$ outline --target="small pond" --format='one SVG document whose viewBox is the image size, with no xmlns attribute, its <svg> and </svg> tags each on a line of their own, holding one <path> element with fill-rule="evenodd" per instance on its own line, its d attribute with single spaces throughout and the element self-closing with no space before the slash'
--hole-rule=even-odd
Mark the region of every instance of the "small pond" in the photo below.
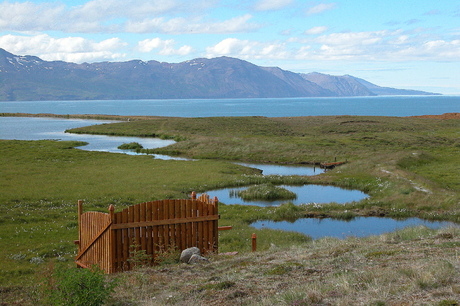
<svg viewBox="0 0 460 306">
<path fill-rule="evenodd" d="M 286 176 L 290 175 L 311 176 L 319 174 L 325 171 L 319 167 L 315 167 L 310 165 L 292 165 L 270 164 L 258 164 L 248 163 L 234 162 L 237 164 L 242 165 L 247 167 L 256 168 L 262 170 L 262 175 L 286 175 Z"/>
<path fill-rule="evenodd" d="M 297 186 L 280 185 L 280 186 L 297 194 L 297 200 L 288 200 L 296 205 L 310 203 L 329 203 L 334 202 L 340 204 L 356 201 L 359 201 L 368 197 L 366 194 L 358 190 L 350 190 L 332 186 L 315 185 L 311 184 L 307 185 Z M 238 204 L 262 206 L 278 206 L 283 203 L 288 202 L 287 200 L 263 201 L 258 200 L 250 201 L 245 201 L 238 197 L 234 197 L 230 195 L 231 191 L 241 191 L 249 188 L 247 187 L 229 188 L 213 190 L 205 192 L 212 198 L 217 197 L 219 201 L 225 204 Z"/>
<path fill-rule="evenodd" d="M 322 219 L 311 218 L 303 219 L 299 219 L 294 222 L 282 221 L 278 222 L 270 221 L 258 221 L 250 225 L 258 229 L 266 228 L 283 230 L 288 231 L 296 231 L 310 236 L 314 239 L 326 237 L 333 237 L 342 239 L 350 236 L 359 237 L 365 237 L 374 235 L 378 235 L 407 227 L 422 225 L 435 229 L 451 226 L 458 226 L 457 224 L 445 221 L 428 221 L 417 218 L 411 218 L 400 220 L 390 218 L 374 217 L 357 217 L 350 221 L 338 220 L 328 218 Z"/>
</svg>

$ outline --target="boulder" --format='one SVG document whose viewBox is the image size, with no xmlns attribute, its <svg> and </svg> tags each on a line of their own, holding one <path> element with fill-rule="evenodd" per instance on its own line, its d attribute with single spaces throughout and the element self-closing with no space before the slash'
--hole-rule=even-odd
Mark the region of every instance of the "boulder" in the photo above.
<svg viewBox="0 0 460 306">
<path fill-rule="evenodd" d="M 208 263 L 209 261 L 208 259 L 202 256 L 195 254 L 193 254 L 188 262 L 190 264 L 204 263 Z"/>
<path fill-rule="evenodd" d="M 199 248 L 195 247 L 191 247 L 193 248 L 190 248 L 183 250 L 180 257 L 180 261 L 185 263 L 189 263 L 190 258 L 194 255 L 198 255 L 199 256 L 201 255 L 200 252 Z"/>
</svg>

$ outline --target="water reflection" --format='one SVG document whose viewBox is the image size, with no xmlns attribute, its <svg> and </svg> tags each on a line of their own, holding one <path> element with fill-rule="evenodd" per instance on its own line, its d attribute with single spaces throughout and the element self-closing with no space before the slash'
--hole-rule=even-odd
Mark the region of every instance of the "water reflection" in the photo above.
<svg viewBox="0 0 460 306">
<path fill-rule="evenodd" d="M 152 149 L 167 146 L 173 144 L 175 140 L 164 140 L 157 138 L 151 138 L 129 137 L 65 133 L 64 130 L 92 125 L 112 123 L 114 121 L 108 121 L 80 119 L 66 119 L 35 117 L 0 117 L 0 139 L 32 140 L 51 139 L 67 141 L 83 141 L 89 144 L 77 148 L 90 151 L 101 151 L 114 153 L 137 154 L 133 151 L 117 149 L 122 143 L 138 142 L 145 148 Z M 160 159 L 183 159 L 164 155 L 153 154 L 154 157 Z"/>
<path fill-rule="evenodd" d="M 290 175 L 311 176 L 315 175 L 325 172 L 321 168 L 308 165 L 296 165 L 262 164 L 244 163 L 236 162 L 236 164 L 242 165 L 247 167 L 254 168 L 262 170 L 262 175 Z"/>
<path fill-rule="evenodd" d="M 451 226 L 459 226 L 454 223 L 443 221 L 428 221 L 417 218 L 410 218 L 402 220 L 397 220 L 389 218 L 373 217 L 358 217 L 350 221 L 337 220 L 328 218 L 324 219 L 309 218 L 307 219 L 300 219 L 294 222 L 280 221 L 281 222 L 267 221 L 260 221 L 250 224 L 258 229 L 266 228 L 300 232 L 310 236 L 314 239 L 326 237 L 345 238 L 350 236 L 359 237 L 365 237 L 373 235 L 378 235 L 411 226 L 423 225 L 435 229 Z"/>
<path fill-rule="evenodd" d="M 296 205 L 308 203 L 329 203 L 334 202 L 340 204 L 362 200 L 368 197 L 366 194 L 358 190 L 350 190 L 332 186 L 315 185 L 311 184 L 307 185 L 298 186 L 280 185 L 280 186 L 297 194 L 297 199 L 290 201 Z M 248 188 L 248 186 L 245 187 L 229 188 L 207 191 L 206 193 L 213 199 L 216 195 L 220 203 L 221 202 L 227 204 L 241 204 L 248 205 L 265 206 L 269 205 L 273 206 L 277 206 L 288 201 L 285 200 L 265 201 L 256 200 L 252 201 L 246 201 L 238 197 L 234 197 L 230 196 L 230 191 L 236 191 L 236 192 L 244 190 Z"/>
</svg>

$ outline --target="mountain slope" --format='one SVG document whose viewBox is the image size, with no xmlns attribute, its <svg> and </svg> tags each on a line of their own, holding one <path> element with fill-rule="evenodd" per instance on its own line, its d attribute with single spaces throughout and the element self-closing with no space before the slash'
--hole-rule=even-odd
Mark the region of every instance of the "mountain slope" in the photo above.
<svg viewBox="0 0 460 306">
<path fill-rule="evenodd" d="M 377 95 L 364 85 L 353 78 L 348 76 L 333 76 L 314 72 L 312 73 L 304 74 L 300 74 L 304 79 L 317 84 L 320 86 L 333 92 L 338 96 L 373 96 Z"/>
<path fill-rule="evenodd" d="M 34 56 L 17 56 L 0 48 L 0 101 L 27 100 L 77 100 L 100 99 L 178 99 L 201 98 L 265 98 L 373 95 L 378 93 L 368 89 L 359 79 L 348 76 L 344 77 L 335 77 L 318 74 L 302 75 L 272 67 L 261 67 L 239 59 L 224 57 L 210 59 L 200 58 L 179 63 L 163 63 L 156 61 L 145 62 L 138 60 L 123 62 L 106 62 L 77 64 L 58 61 L 46 61 Z M 328 80 L 332 78 L 333 84 Z"/>
<path fill-rule="evenodd" d="M 387 87 L 381 87 L 377 85 L 371 83 L 365 80 L 351 76 L 347 75 L 346 77 L 353 79 L 360 83 L 377 95 L 437 95 L 437 94 L 414 90 L 399 89 Z"/>
</svg>

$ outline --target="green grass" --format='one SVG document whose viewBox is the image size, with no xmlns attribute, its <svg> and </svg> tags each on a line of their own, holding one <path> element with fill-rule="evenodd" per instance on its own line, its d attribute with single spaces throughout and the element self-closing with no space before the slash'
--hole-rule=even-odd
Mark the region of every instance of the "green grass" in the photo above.
<svg viewBox="0 0 460 306">
<path fill-rule="evenodd" d="M 250 252 L 252 234 L 256 232 L 259 252 L 269 252 L 274 244 L 278 248 L 308 245 L 312 239 L 302 234 L 264 229 L 256 230 L 248 225 L 257 220 L 293 220 L 303 217 L 327 217 L 350 219 L 356 216 L 381 216 L 402 217 L 417 216 L 428 219 L 460 221 L 459 140 L 460 120 L 446 120 L 380 117 L 335 116 L 322 117 L 267 118 L 263 117 L 211 118 L 136 118 L 132 121 L 83 128 L 78 131 L 100 134 L 140 136 L 155 136 L 180 140 L 176 144 L 151 151 L 157 153 L 181 155 L 200 159 L 193 161 L 156 160 L 149 156 L 138 156 L 78 150 L 79 142 L 31 141 L 0 140 L 0 268 L 0 282 L 4 292 L 19 292 L 35 282 L 40 273 L 49 262 L 62 262 L 70 266 L 77 250 L 72 241 L 77 239 L 76 203 L 79 199 L 83 200 L 85 210 L 107 211 L 110 204 L 114 204 L 116 211 L 133 204 L 152 200 L 172 198 L 187 198 L 192 191 L 200 192 L 219 188 L 245 186 L 257 184 L 326 184 L 361 190 L 369 194 L 371 198 L 358 202 L 345 204 L 303 205 L 284 204 L 279 207 L 261 207 L 221 204 L 219 226 L 232 225 L 234 230 L 219 232 L 219 251 L 224 252 L 231 251 Z M 306 163 L 331 162 L 349 160 L 346 164 L 326 173 L 312 177 L 292 176 L 262 176 L 255 170 L 227 162 L 231 160 L 288 163 Z M 422 290 L 434 290 L 442 276 L 452 280 L 452 275 L 429 270 L 426 274 L 413 274 L 411 284 Z M 283 301 L 312 301 L 324 296 L 324 288 L 307 288 L 310 295 L 284 292 Z M 361 253 L 362 258 L 378 260 L 400 256 L 400 249 L 373 248 Z M 390 243 L 405 241 L 421 234 L 405 231 L 385 238 Z M 328 254 L 348 254 L 351 249 L 335 241 L 330 246 Z M 346 283 L 352 283 L 352 279 L 339 278 L 340 294 L 348 293 Z M 444 241 L 440 248 L 458 247 L 458 241 Z M 230 293 L 238 299 L 242 288 Z M 213 287 L 206 291 L 212 292 L 218 288 Z M 128 118 L 109 117 L 124 120 Z M 447 271 L 443 265 L 440 270 Z"/>
<path fill-rule="evenodd" d="M 244 190 L 236 192 L 236 195 L 244 200 L 248 201 L 255 200 L 263 200 L 267 201 L 274 200 L 293 200 L 297 198 L 296 194 L 284 188 L 270 184 L 263 184 L 252 186 Z"/>
<path fill-rule="evenodd" d="M 136 150 L 140 151 L 140 149 L 143 149 L 143 146 L 140 144 L 136 142 L 132 142 L 130 143 L 123 143 L 122 145 L 118 146 L 118 149 L 125 150 Z"/>
</svg>

